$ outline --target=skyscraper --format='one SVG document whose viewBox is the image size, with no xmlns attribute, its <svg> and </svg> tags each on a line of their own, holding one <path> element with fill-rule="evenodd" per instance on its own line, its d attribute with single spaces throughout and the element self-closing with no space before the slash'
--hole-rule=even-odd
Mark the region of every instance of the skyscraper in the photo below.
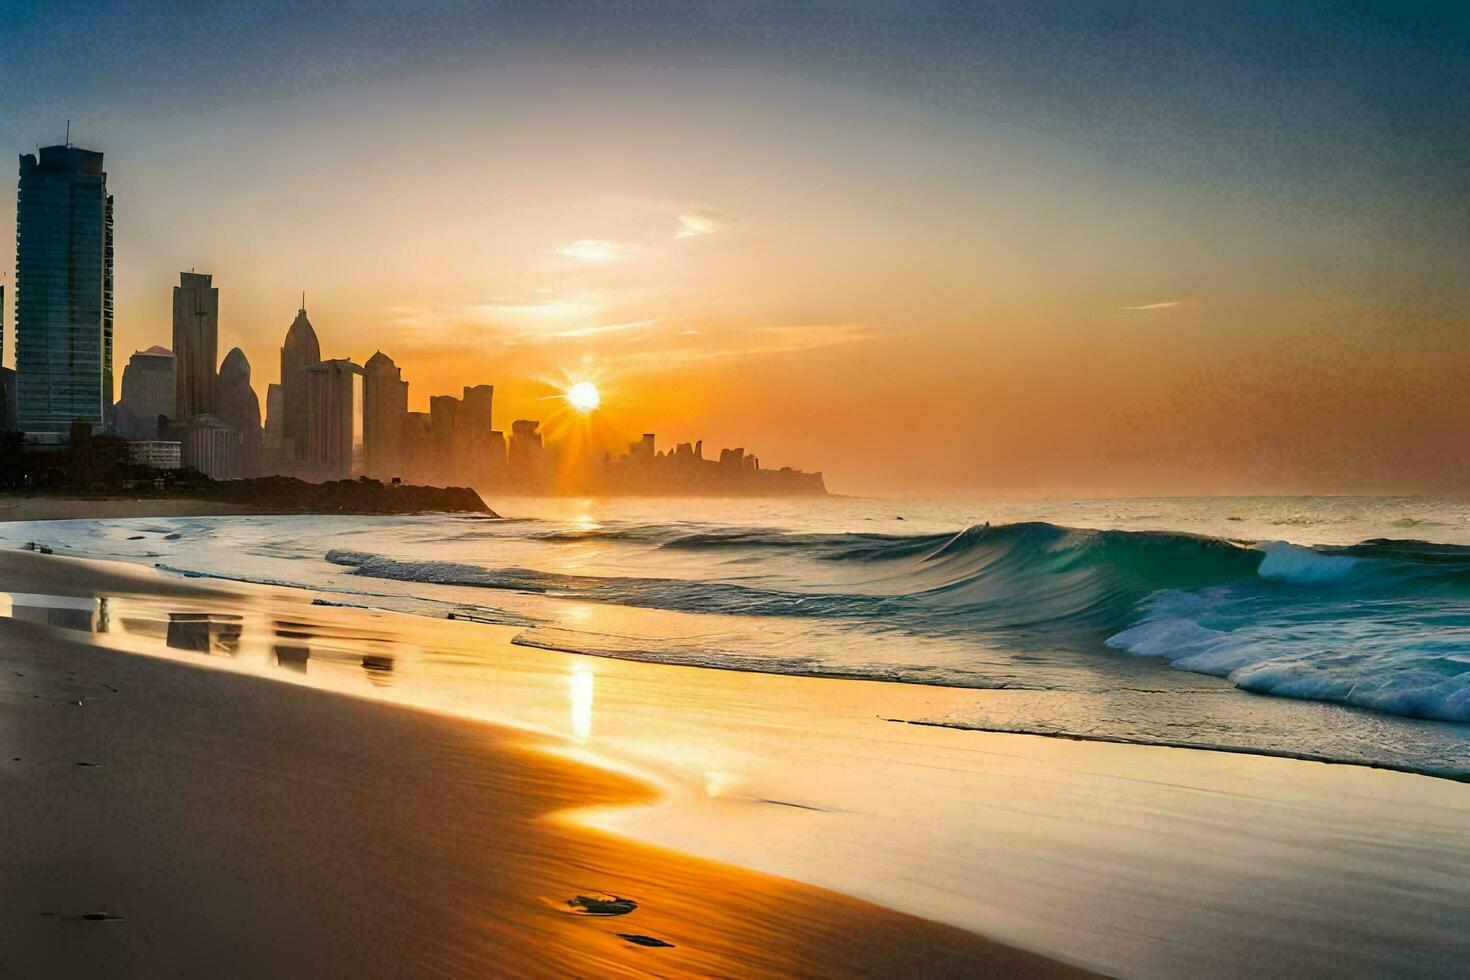
<svg viewBox="0 0 1470 980">
<path fill-rule="evenodd" d="M 498 447 L 493 437 L 492 420 L 493 385 L 487 384 L 464 387 L 461 405 L 456 418 L 454 444 L 455 478 L 474 486 L 486 486 L 504 467 L 503 440 Z M 501 458 L 495 459 L 498 451 Z"/>
<path fill-rule="evenodd" d="M 20 428 L 32 433 L 66 433 L 76 420 L 101 430 L 111 422 L 113 390 L 112 357 L 113 331 L 113 198 L 108 194 L 102 153 L 63 145 L 42 147 L 38 154 L 20 155 L 17 207 L 16 312 L 15 345 Z"/>
<path fill-rule="evenodd" d="M 283 403 L 283 416 L 282 438 L 284 454 L 287 461 L 303 462 L 307 455 L 308 409 L 308 384 L 306 369 L 321 362 L 319 341 L 305 311 L 303 304 L 288 330 L 281 352 L 281 380 Z"/>
<path fill-rule="evenodd" d="M 308 412 L 306 440 L 305 473 L 308 479 L 328 480 L 349 478 L 362 471 L 363 425 L 362 368 L 346 359 L 333 359 L 314 364 L 301 371 L 305 378 Z"/>
<path fill-rule="evenodd" d="M 235 430 L 237 439 L 236 475 L 248 478 L 261 475 L 263 462 L 261 415 L 258 397 L 251 384 L 251 366 L 240 347 L 235 347 L 225 356 L 219 371 L 215 395 L 217 414 Z"/>
<path fill-rule="evenodd" d="M 212 275 L 187 272 L 180 274 L 180 285 L 173 288 L 173 339 L 175 390 L 173 417 L 180 420 L 201 414 L 216 413 L 216 385 L 219 290 L 211 285 Z"/>
<path fill-rule="evenodd" d="M 121 390 L 116 409 L 116 428 L 118 436 L 133 440 L 155 440 L 159 438 L 159 415 L 169 416 L 173 413 L 175 402 L 174 356 L 171 351 L 156 345 L 146 350 L 135 352 L 122 372 Z"/>
<path fill-rule="evenodd" d="M 390 358 L 379 350 L 364 365 L 364 435 L 365 471 L 368 475 L 386 480 L 403 474 L 403 429 L 407 414 L 408 382 L 401 380 L 401 371 Z"/>
<path fill-rule="evenodd" d="M 13 369 L 0 367 L 0 431 L 14 431 L 17 427 L 17 415 L 15 373 Z M 0 359 L 3 359 L 4 322 L 5 314 L 5 287 L 0 284 Z"/>
</svg>

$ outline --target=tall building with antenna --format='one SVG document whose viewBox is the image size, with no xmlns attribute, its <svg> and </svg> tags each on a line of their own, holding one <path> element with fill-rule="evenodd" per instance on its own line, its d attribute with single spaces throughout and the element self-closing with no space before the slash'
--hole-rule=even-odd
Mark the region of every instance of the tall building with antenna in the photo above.
<svg viewBox="0 0 1470 980">
<path fill-rule="evenodd" d="M 100 433 L 111 425 L 113 405 L 113 198 L 108 192 L 102 153 L 71 146 L 69 142 L 20 156 L 17 207 L 15 354 L 19 427 L 29 433 L 66 434 L 74 422 L 84 422 Z"/>
</svg>

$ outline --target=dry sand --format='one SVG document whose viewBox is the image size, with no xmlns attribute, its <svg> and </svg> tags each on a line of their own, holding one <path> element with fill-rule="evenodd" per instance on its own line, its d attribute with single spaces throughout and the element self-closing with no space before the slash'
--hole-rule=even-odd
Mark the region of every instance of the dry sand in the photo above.
<svg viewBox="0 0 1470 980">
<path fill-rule="evenodd" d="M 1056 975 L 1068 968 L 967 933 L 800 884 L 651 848 L 546 817 L 559 809 L 646 801 L 647 787 L 534 750 L 537 737 L 515 730 L 87 645 L 50 627 L 5 618 L 0 629 L 0 974 L 20 976 L 466 976 L 552 974 Z M 0 588 L 41 593 L 83 594 L 138 582 L 106 566 L 9 552 L 0 557 Z M 598 918 L 570 912 L 569 897 L 608 893 L 638 902 L 631 914 Z M 182 596 L 210 593 L 212 588 L 157 578 L 154 589 Z M 648 936 L 672 946 L 644 947 L 621 936 Z"/>
</svg>

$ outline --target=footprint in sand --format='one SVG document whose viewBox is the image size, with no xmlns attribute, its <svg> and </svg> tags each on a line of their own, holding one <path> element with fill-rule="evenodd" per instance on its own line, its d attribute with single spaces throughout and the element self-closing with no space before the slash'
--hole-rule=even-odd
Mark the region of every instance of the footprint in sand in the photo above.
<svg viewBox="0 0 1470 980">
<path fill-rule="evenodd" d="M 629 914 L 639 906 L 635 901 L 605 894 L 579 895 L 566 901 L 569 910 L 577 914 L 597 916 L 615 916 Z"/>
</svg>

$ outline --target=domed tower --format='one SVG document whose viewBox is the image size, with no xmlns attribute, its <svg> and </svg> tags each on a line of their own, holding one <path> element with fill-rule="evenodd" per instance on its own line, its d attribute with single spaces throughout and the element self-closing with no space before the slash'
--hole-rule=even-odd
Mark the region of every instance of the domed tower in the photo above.
<svg viewBox="0 0 1470 980">
<path fill-rule="evenodd" d="M 286 455 L 288 459 L 305 460 L 308 406 L 306 368 L 321 363 L 320 346 L 316 334 L 307 316 L 303 295 L 301 308 L 288 329 L 281 351 L 281 382 L 284 406 L 284 438 L 287 442 Z"/>
<path fill-rule="evenodd" d="M 216 392 L 217 414 L 236 429 L 238 436 L 237 456 L 239 476 L 248 477 L 260 476 L 262 460 L 262 438 L 259 400 L 250 383 L 251 369 L 248 360 L 240 348 L 236 347 L 227 354 L 219 370 Z"/>
</svg>

